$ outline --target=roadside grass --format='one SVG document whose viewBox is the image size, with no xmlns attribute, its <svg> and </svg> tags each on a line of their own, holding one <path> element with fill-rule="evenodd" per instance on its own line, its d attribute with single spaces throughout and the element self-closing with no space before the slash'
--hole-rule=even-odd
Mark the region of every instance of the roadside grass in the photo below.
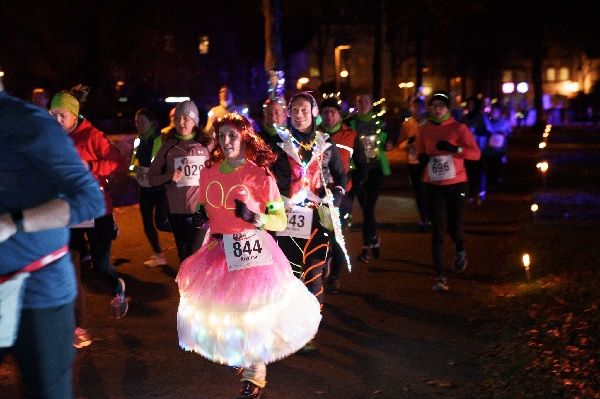
<svg viewBox="0 0 600 399">
<path fill-rule="evenodd" d="M 485 384 L 492 398 L 600 398 L 600 249 L 597 245 L 600 223 L 596 222 L 552 221 L 537 221 L 525 224 L 510 245 L 521 252 L 530 254 L 532 260 L 530 267 L 532 280 L 526 280 L 524 270 L 516 265 L 509 269 L 507 279 L 493 288 L 497 298 L 481 316 L 482 332 L 493 342 L 483 355 L 486 378 Z"/>
</svg>

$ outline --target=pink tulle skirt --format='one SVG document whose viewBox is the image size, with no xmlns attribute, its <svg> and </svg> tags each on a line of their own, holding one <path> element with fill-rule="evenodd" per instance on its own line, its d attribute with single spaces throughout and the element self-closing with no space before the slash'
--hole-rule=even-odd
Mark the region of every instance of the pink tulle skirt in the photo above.
<svg viewBox="0 0 600 399">
<path fill-rule="evenodd" d="M 257 231 L 271 253 L 272 263 L 234 271 L 228 270 L 222 241 L 210 237 L 202 248 L 182 263 L 176 280 L 179 286 L 180 300 L 177 316 L 179 343 L 183 349 L 196 352 L 212 361 L 233 366 L 247 366 L 257 363 L 269 363 L 294 353 L 306 344 L 316 333 L 321 319 L 319 302 L 294 275 L 287 259 L 271 236 L 266 231 Z"/>
</svg>

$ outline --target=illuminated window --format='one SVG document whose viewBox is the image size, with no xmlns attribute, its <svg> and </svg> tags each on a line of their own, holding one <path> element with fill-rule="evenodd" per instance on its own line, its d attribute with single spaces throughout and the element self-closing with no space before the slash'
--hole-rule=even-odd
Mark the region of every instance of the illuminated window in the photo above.
<svg viewBox="0 0 600 399">
<path fill-rule="evenodd" d="M 554 68 L 548 68 L 546 71 L 546 80 L 549 81 L 555 81 L 556 79 L 556 69 Z"/>
<path fill-rule="evenodd" d="M 201 36 L 199 44 L 199 50 L 200 54 L 208 54 L 210 42 L 209 41 L 209 37 L 205 35 L 206 36 Z"/>
<path fill-rule="evenodd" d="M 561 67 L 559 71 L 559 80 L 563 81 L 571 79 L 570 78 L 570 73 L 569 68 L 565 67 Z"/>
</svg>

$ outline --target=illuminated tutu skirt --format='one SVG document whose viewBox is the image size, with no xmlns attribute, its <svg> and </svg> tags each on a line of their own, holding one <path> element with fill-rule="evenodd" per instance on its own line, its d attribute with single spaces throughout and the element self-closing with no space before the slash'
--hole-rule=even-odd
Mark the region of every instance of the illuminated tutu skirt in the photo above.
<svg viewBox="0 0 600 399">
<path fill-rule="evenodd" d="M 272 263 L 240 270 L 228 271 L 222 239 L 209 238 L 202 248 L 182 263 L 176 280 L 179 286 L 180 300 L 177 317 L 179 344 L 184 350 L 195 352 L 212 361 L 233 366 L 247 366 L 258 363 L 270 363 L 296 352 L 315 336 L 321 319 L 319 302 L 293 274 L 289 262 L 272 237 L 266 231 L 257 231 L 271 251 Z"/>
</svg>

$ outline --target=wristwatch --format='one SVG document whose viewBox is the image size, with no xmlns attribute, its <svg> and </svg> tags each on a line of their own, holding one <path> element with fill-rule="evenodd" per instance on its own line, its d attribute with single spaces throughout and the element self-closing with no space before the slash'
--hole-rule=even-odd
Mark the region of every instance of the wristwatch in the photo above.
<svg viewBox="0 0 600 399">
<path fill-rule="evenodd" d="M 17 209 L 10 212 L 11 218 L 16 227 L 18 232 L 23 232 L 24 230 L 24 225 L 23 221 L 24 215 L 23 217 L 23 212 L 21 209 Z"/>
</svg>

